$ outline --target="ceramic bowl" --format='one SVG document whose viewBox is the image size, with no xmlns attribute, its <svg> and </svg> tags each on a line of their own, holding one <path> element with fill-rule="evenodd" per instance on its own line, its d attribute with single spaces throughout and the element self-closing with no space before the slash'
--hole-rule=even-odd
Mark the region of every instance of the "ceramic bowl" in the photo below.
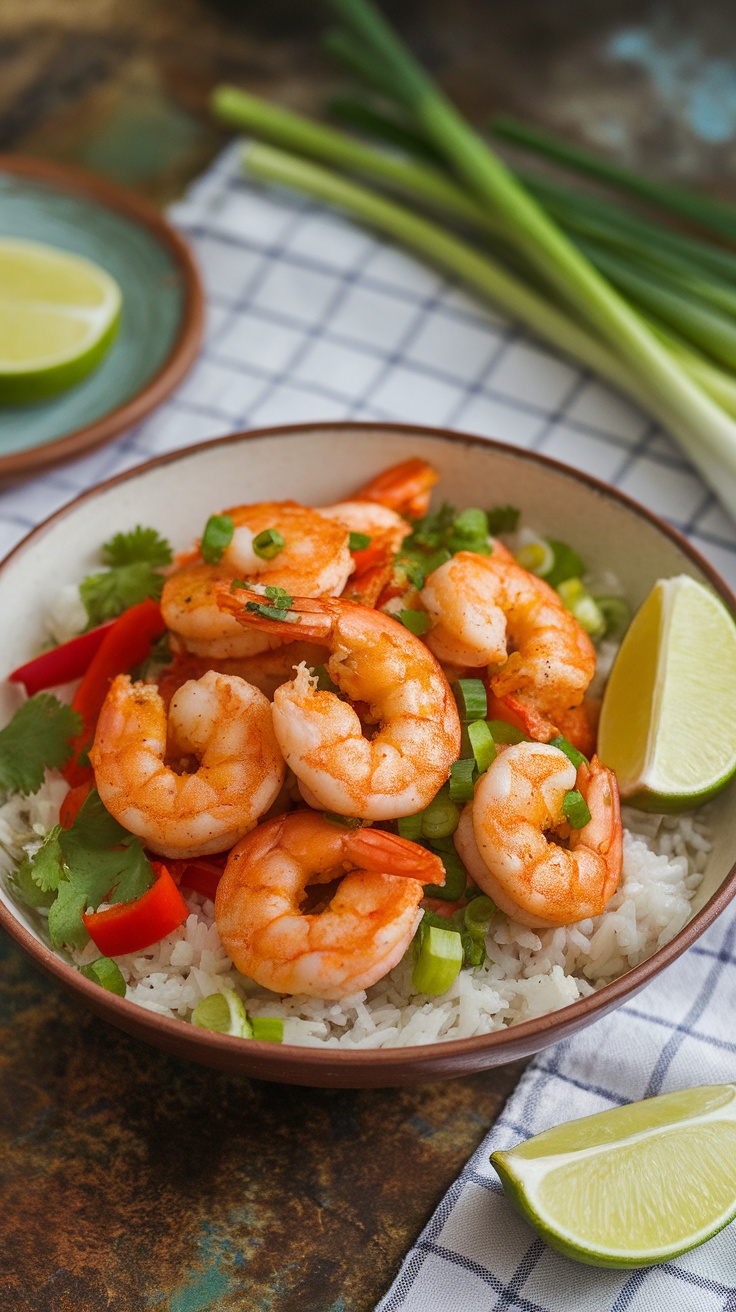
<svg viewBox="0 0 736 1312">
<path fill-rule="evenodd" d="M 154 525 L 179 547 L 187 546 L 213 510 L 236 501 L 291 498 L 316 505 L 342 499 L 376 472 L 412 454 L 427 458 L 441 471 L 441 494 L 458 506 L 512 503 L 521 507 L 526 522 L 553 536 L 573 540 L 591 568 L 614 568 L 632 605 L 639 605 L 657 578 L 684 572 L 711 585 L 735 612 L 736 599 L 707 563 L 677 534 L 633 502 L 599 482 L 544 457 L 478 438 L 419 427 L 339 423 L 308 425 L 236 435 L 167 455 L 133 470 L 81 496 L 30 534 L 0 566 L 0 613 L 3 617 L 3 668 L 7 673 L 37 649 L 43 634 L 43 617 L 62 584 L 77 581 L 96 566 L 96 550 L 112 533 L 141 523 Z M 551 1014 L 488 1035 L 410 1048 L 347 1051 L 241 1041 L 159 1016 L 99 988 L 44 943 L 30 912 L 0 892 L 0 922 L 38 965 L 83 999 L 94 1012 L 126 1031 L 175 1054 L 235 1072 L 266 1079 L 321 1086 L 388 1086 L 461 1075 L 524 1057 L 592 1023 L 628 999 L 679 956 L 708 927 L 736 893 L 736 809 L 728 792 L 712 805 L 715 843 L 690 922 L 674 939 L 639 966 L 593 994 Z"/>
</svg>

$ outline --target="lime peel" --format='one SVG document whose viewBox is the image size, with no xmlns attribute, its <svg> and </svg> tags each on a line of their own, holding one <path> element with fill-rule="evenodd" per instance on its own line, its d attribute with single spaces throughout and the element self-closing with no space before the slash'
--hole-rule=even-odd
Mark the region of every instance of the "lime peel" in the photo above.
<svg viewBox="0 0 736 1312">
<path fill-rule="evenodd" d="M 698 1087 L 638 1102 L 555 1127 L 512 1149 L 492 1154 L 491 1160 L 512 1203 L 549 1244 L 569 1257 L 590 1265 L 626 1269 L 667 1261 L 709 1239 L 736 1217 L 736 1084 Z"/>
</svg>

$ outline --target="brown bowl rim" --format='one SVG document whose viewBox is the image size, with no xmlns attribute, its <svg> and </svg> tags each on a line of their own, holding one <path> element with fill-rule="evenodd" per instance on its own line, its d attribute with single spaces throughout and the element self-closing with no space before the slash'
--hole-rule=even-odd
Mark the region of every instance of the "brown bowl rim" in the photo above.
<svg viewBox="0 0 736 1312">
<path fill-rule="evenodd" d="M 0 171 L 34 179 L 61 191 L 81 194 L 145 227 L 168 252 L 182 277 L 183 303 L 179 328 L 168 355 L 159 368 L 138 390 L 110 411 L 78 429 L 33 448 L 0 456 L 0 480 L 11 480 L 76 457 L 102 445 L 124 430 L 138 423 L 170 394 L 190 368 L 199 353 L 204 329 L 205 303 L 203 286 L 191 250 L 184 239 L 153 205 L 126 188 L 78 167 L 28 156 L 0 153 Z"/>
<path fill-rule="evenodd" d="M 712 897 L 676 936 L 646 960 L 588 996 L 548 1014 L 488 1034 L 430 1044 L 378 1049 L 342 1049 L 248 1041 L 199 1029 L 184 1021 L 162 1017 L 131 1001 L 106 992 L 27 931 L 4 903 L 0 902 L 0 924 L 44 971 L 83 997 L 92 1010 L 128 1032 L 148 1036 L 184 1056 L 231 1070 L 246 1065 L 261 1078 L 286 1078 L 288 1067 L 314 1070 L 327 1083 L 336 1065 L 340 1068 L 341 1084 L 346 1074 L 380 1066 L 383 1075 L 399 1075 L 407 1065 L 418 1069 L 458 1066 L 458 1075 L 468 1068 L 463 1058 L 509 1046 L 509 1061 L 524 1052 L 534 1052 L 547 1045 L 546 1033 L 559 1029 L 562 1038 L 598 1012 L 601 1016 L 632 996 L 691 946 L 736 896 L 736 861 Z M 168 452 L 121 473 L 78 495 L 32 530 L 0 561 L 0 572 L 33 541 L 86 500 L 154 469 L 206 450 L 256 439 L 329 432 L 395 433 L 493 450 L 536 464 L 580 481 L 601 495 L 614 500 L 658 529 L 690 558 L 736 617 L 736 596 L 712 566 L 682 534 L 620 490 L 548 456 L 492 439 L 446 429 L 399 423 L 330 420 L 270 427 L 222 436 Z"/>
</svg>

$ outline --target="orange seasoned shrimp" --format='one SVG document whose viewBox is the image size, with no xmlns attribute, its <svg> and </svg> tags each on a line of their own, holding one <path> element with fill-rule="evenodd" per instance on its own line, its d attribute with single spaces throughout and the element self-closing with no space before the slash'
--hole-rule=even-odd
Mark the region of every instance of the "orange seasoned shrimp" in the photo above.
<svg viewBox="0 0 736 1312">
<path fill-rule="evenodd" d="M 346 584 L 341 595 L 365 605 L 374 606 L 382 591 L 393 575 L 394 561 L 403 541 L 411 532 L 411 524 L 391 509 L 376 502 L 351 500 L 319 508 L 319 513 L 339 521 L 353 533 L 365 535 L 369 540 L 365 547 L 353 553 L 355 571 Z"/>
<path fill-rule="evenodd" d="M 474 800 L 465 807 L 455 837 L 456 847 L 473 880 L 509 915 L 527 926 L 542 927 L 565 925 L 601 914 L 616 889 L 622 869 L 622 831 L 618 790 L 615 775 L 595 758 L 576 769 L 561 751 L 547 744 L 526 742 L 504 749 L 476 785 Z M 588 803 L 591 819 L 582 829 L 571 830 L 562 810 L 565 794 L 576 788 Z M 546 834 L 569 835 L 568 848 L 548 839 Z"/>
<path fill-rule="evenodd" d="M 432 487 L 438 482 L 439 474 L 427 461 L 414 457 L 388 468 L 370 480 L 354 493 L 351 500 L 377 502 L 412 520 L 422 518 L 428 511 Z"/>
<path fill-rule="evenodd" d="M 270 704 L 264 695 L 241 679 L 211 672 L 181 685 L 172 698 L 167 719 L 163 699 L 154 685 L 132 682 L 127 674 L 115 677 L 102 708 L 90 757 L 98 790 L 105 806 L 126 829 L 140 837 L 155 852 L 168 857 L 188 858 L 226 850 L 252 828 L 278 795 L 286 771 L 274 734 Z"/>
<path fill-rule="evenodd" d="M 219 610 L 214 595 L 215 583 L 242 577 L 260 586 L 274 586 L 299 596 L 339 595 L 355 565 L 349 551 L 349 529 L 339 522 L 291 501 L 259 503 L 234 507 L 222 512 L 234 521 L 233 537 L 217 565 L 198 562 L 185 564 L 165 581 L 161 602 L 165 623 L 186 651 L 215 659 L 238 659 L 280 646 L 284 639 L 241 629 L 229 615 Z M 253 540 L 267 529 L 277 530 L 285 543 L 271 559 L 262 559 L 253 549 Z"/>
<path fill-rule="evenodd" d="M 373 985 L 395 966 L 408 948 L 415 930 L 424 883 L 445 882 L 441 860 L 418 845 L 388 833 L 368 828 L 352 829 L 335 824 L 311 811 L 299 811 L 264 822 L 233 849 L 217 890 L 215 913 L 220 940 L 239 971 L 275 992 L 339 999 Z M 341 876 L 341 881 L 321 914 L 302 911 L 308 885 L 329 884 Z"/>
<path fill-rule="evenodd" d="M 349 601 L 297 599 L 290 610 L 301 638 L 326 646 L 331 652 L 327 666 L 331 679 L 347 697 L 366 706 L 366 719 L 378 728 L 365 738 L 357 711 L 333 692 L 317 690 L 315 678 L 301 665 L 296 678 L 276 689 L 273 706 L 275 732 L 284 756 L 300 782 L 303 795 L 310 804 L 342 815 L 373 819 L 397 818 L 424 809 L 447 778 L 460 749 L 460 725 L 455 701 L 444 674 L 425 645 L 398 622 L 380 612 Z M 219 604 L 242 624 L 278 632 L 283 621 L 271 620 L 258 595 L 219 587 Z"/>
<path fill-rule="evenodd" d="M 505 549 L 496 544 L 490 557 L 462 551 L 430 575 L 420 597 L 434 624 L 424 640 L 442 662 L 471 667 L 489 666 L 491 691 L 521 717 L 532 737 L 550 738 L 556 730 L 556 717 L 580 704 L 595 671 L 596 653 L 588 636 L 551 587 L 518 565 Z"/>
</svg>

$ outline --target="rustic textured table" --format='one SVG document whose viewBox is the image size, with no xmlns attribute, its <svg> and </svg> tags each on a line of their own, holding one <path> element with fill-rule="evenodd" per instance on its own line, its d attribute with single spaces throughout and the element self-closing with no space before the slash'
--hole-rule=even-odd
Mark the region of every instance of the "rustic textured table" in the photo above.
<svg viewBox="0 0 736 1312">
<path fill-rule="evenodd" d="M 519 1066 L 450 1083 L 403 1090 L 351 1092 L 297 1089 L 239 1080 L 169 1059 L 107 1028 L 35 973 L 14 944 L 0 943 L 0 1176 L 3 1202 L 0 1232 L 0 1309 L 16 1312 L 135 1312 L 146 1309 L 197 1312 L 251 1308 L 269 1312 L 362 1312 L 372 1307 L 395 1273 L 403 1253 L 519 1078 Z M 206 117 L 207 95 L 224 78 L 313 113 L 340 80 L 319 53 L 319 8 L 302 0 L 72 0 L 4 0 L 0 16 L 0 147 L 85 164 L 163 203 L 177 195 L 226 140 Z M 477 122 L 503 108 L 612 149 L 626 161 L 728 192 L 736 126 L 736 68 L 720 53 L 734 44 L 736 17 L 717 0 L 692 5 L 666 0 L 644 19 L 639 0 L 570 0 L 554 7 L 545 0 L 452 0 L 395 0 L 387 7 L 451 93 Z"/>
</svg>

